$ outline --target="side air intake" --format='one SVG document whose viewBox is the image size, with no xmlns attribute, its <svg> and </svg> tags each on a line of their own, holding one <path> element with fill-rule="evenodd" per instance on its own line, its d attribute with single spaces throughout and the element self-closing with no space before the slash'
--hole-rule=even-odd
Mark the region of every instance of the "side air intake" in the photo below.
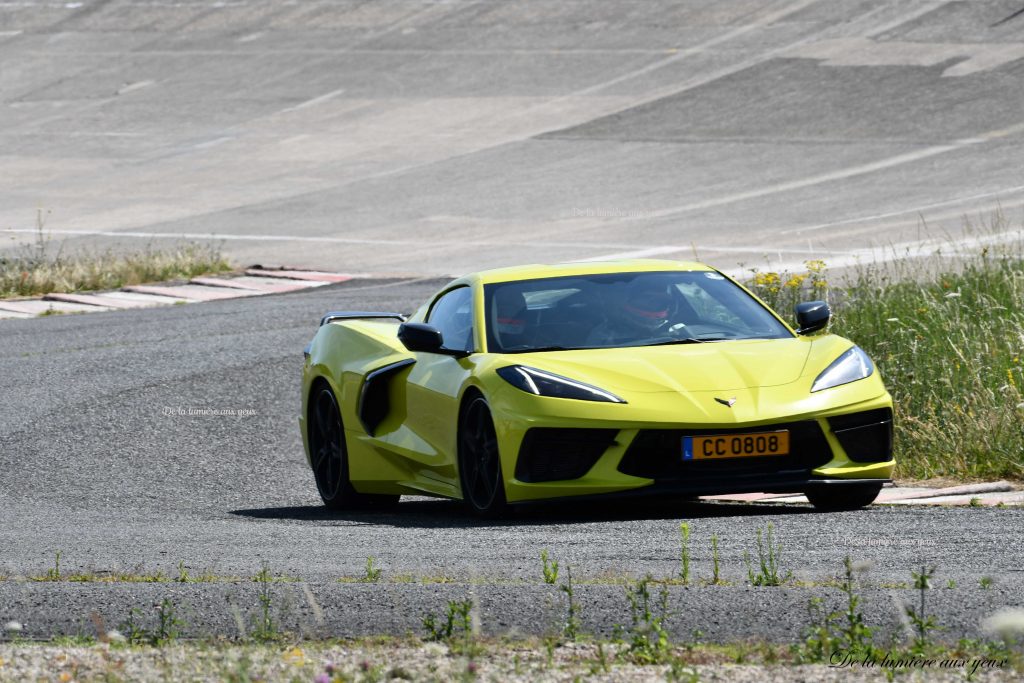
<svg viewBox="0 0 1024 683">
<path fill-rule="evenodd" d="M 389 380 L 399 372 L 415 363 L 415 359 L 406 359 L 383 366 L 368 373 L 365 377 L 360 391 L 357 409 L 358 416 L 367 434 L 373 436 L 376 429 L 390 411 L 389 392 Z"/>
</svg>

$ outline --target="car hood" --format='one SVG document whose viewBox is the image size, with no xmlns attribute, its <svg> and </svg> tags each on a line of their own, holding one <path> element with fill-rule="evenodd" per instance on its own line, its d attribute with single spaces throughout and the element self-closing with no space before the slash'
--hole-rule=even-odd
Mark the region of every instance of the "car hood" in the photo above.
<svg viewBox="0 0 1024 683">
<path fill-rule="evenodd" d="M 659 346 L 604 349 L 589 349 L 508 355 L 507 359 L 589 383 L 614 392 L 668 392 L 723 391 L 784 385 L 796 381 L 803 373 L 812 345 L 806 338 L 786 338 L 731 341 Z"/>
</svg>

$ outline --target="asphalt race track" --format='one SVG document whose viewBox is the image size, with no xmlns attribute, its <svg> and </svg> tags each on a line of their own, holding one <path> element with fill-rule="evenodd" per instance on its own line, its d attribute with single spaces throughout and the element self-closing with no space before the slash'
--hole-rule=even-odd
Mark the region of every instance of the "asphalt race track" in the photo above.
<svg viewBox="0 0 1024 683">
<path fill-rule="evenodd" d="M 540 550 L 573 568 L 585 631 L 606 634 L 628 618 L 621 582 L 631 577 L 672 577 L 679 571 L 679 521 L 690 520 L 694 580 L 711 579 L 710 535 L 720 540 L 722 575 L 732 586 L 672 587 L 670 631 L 678 638 L 700 628 L 706 639 L 794 639 L 806 623 L 807 598 L 820 594 L 837 605 L 839 591 L 819 587 L 753 588 L 746 584 L 743 551 L 755 552 L 756 531 L 772 523 L 783 548 L 782 566 L 807 583 L 835 577 L 846 555 L 870 564 L 865 610 L 869 622 L 898 628 L 901 601 L 914 599 L 913 591 L 900 587 L 922 563 L 936 566 L 933 604 L 945 639 L 975 634 L 981 618 L 1006 605 L 1020 605 L 1024 549 L 1017 540 L 1024 525 L 1024 509 L 878 507 L 854 513 L 816 514 L 806 506 L 614 502 L 525 508 L 509 520 L 489 524 L 466 517 L 455 503 L 407 498 L 393 513 L 325 513 L 302 455 L 296 419 L 302 351 L 324 310 L 350 308 L 411 310 L 441 283 L 436 281 L 353 281 L 306 292 L 163 308 L 6 321 L 0 329 L 0 576 L 0 621 L 19 620 L 29 636 L 95 633 L 94 611 L 109 625 L 121 622 L 134 607 L 152 619 L 151 606 L 166 597 L 174 601 L 193 635 L 236 635 L 250 626 L 257 607 L 257 585 L 246 579 L 264 568 L 302 581 L 274 584 L 274 605 L 283 628 L 310 634 L 420 633 L 423 614 L 442 611 L 447 601 L 473 597 L 484 633 L 556 633 L 565 610 L 561 593 L 541 581 Z M 179 575 L 179 564 L 194 577 L 210 572 L 218 581 L 207 583 L 103 583 L 96 580 L 114 573 Z M 60 551 L 62 577 L 86 573 L 89 583 L 29 581 L 53 570 Z M 368 555 L 384 570 L 379 584 L 340 582 L 363 576 Z M 236 415 L 188 415 L 189 411 L 234 411 Z M 983 576 L 993 580 L 990 590 L 978 587 Z"/>
<path fill-rule="evenodd" d="M 820 256 L 834 266 L 887 254 L 884 246 L 913 244 L 957 234 L 963 215 L 986 219 L 999 207 L 1018 224 L 1024 197 L 1020 147 L 1024 134 L 1024 17 L 1019 0 L 970 1 L 926 0 L 625 1 L 573 0 L 449 1 L 105 0 L 0 2 L 0 232 L 6 250 L 33 239 L 37 209 L 43 209 L 52 236 L 74 246 L 130 248 L 187 237 L 214 240 L 239 264 L 261 263 L 377 273 L 456 274 L 497 265 L 630 254 L 701 258 L 721 267 L 792 264 Z"/>
</svg>

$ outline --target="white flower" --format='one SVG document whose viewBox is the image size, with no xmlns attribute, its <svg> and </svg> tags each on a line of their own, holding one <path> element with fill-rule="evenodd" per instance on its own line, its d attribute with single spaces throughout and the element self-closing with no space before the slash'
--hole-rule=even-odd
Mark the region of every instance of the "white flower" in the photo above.
<svg viewBox="0 0 1024 683">
<path fill-rule="evenodd" d="M 859 573 L 865 573 L 871 570 L 873 566 L 873 562 L 869 560 L 865 560 L 852 563 L 852 571 Z"/>
<path fill-rule="evenodd" d="M 995 613 L 982 621 L 982 629 L 990 633 L 995 633 L 1005 638 L 1014 634 L 1024 633 L 1024 609 L 1016 608 L 1005 608 Z"/>
<path fill-rule="evenodd" d="M 5 631 L 9 633 L 14 634 L 20 633 L 23 629 L 23 624 L 17 621 L 12 620 L 6 623 L 4 627 Z"/>
<path fill-rule="evenodd" d="M 426 654 L 434 656 L 442 656 L 448 654 L 448 648 L 444 645 L 440 643 L 428 643 L 422 646 L 422 649 Z"/>
</svg>

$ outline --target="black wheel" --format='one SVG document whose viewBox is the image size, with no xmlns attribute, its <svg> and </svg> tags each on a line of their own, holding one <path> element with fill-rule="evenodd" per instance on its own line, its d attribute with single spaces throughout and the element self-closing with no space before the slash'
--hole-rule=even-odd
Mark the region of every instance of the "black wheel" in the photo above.
<svg viewBox="0 0 1024 683">
<path fill-rule="evenodd" d="M 465 504 L 472 513 L 488 517 L 498 516 L 506 511 L 507 507 L 496 432 L 487 401 L 479 396 L 471 400 L 464 410 L 459 428 L 458 462 L 461 487 Z"/>
<path fill-rule="evenodd" d="M 808 489 L 805 494 L 814 507 L 820 511 L 845 511 L 858 509 L 869 505 L 876 499 L 882 488 L 882 484 L 859 484 L 857 485 L 840 485 L 822 486 Z"/>
<path fill-rule="evenodd" d="M 392 505 L 398 502 L 399 495 L 369 495 L 356 492 L 350 483 L 347 452 L 343 426 L 337 402 L 331 389 L 325 384 L 320 384 L 311 393 L 309 405 L 308 428 L 308 439 L 312 468 L 319 493 L 326 507 L 333 510 L 350 509 L 372 505 Z"/>
</svg>

